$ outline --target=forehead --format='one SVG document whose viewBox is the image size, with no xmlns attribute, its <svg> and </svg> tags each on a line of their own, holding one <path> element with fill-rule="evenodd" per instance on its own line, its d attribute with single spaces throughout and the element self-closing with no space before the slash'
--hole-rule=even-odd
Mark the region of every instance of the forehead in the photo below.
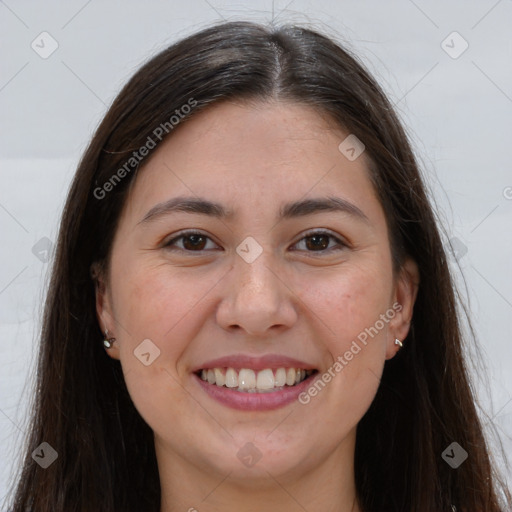
<svg viewBox="0 0 512 512">
<path fill-rule="evenodd" d="M 379 205 L 370 182 L 365 153 L 351 162 L 338 148 L 349 134 L 342 129 L 330 118 L 305 105 L 278 102 L 246 103 L 223 102 L 212 106 L 190 118 L 158 147 L 147 165 L 143 167 L 130 195 L 128 209 L 140 217 L 152 205 L 177 196 L 202 196 L 221 203 L 235 213 L 247 206 L 250 197 L 252 209 L 258 206 L 279 209 L 284 202 L 312 196 L 340 195 L 356 203 L 365 203 L 366 210 L 373 208 L 378 216 Z"/>
</svg>

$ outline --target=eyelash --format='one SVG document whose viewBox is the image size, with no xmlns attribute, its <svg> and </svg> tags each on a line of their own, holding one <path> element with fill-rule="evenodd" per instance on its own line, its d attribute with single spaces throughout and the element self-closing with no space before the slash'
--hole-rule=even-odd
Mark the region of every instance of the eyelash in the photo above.
<svg viewBox="0 0 512 512">
<path fill-rule="evenodd" d="M 293 245 L 296 245 L 306 239 L 315 236 L 326 236 L 335 241 L 336 241 L 339 247 L 333 247 L 316 251 L 305 251 L 311 253 L 328 253 L 332 251 L 337 251 L 342 250 L 348 247 L 348 245 L 328 231 L 317 230 L 319 231 L 314 231 L 308 232 L 297 242 Z M 203 249 L 195 251 L 173 246 L 176 241 L 195 235 L 211 240 L 208 236 L 198 231 L 190 230 L 181 233 L 177 236 L 167 242 L 164 243 L 164 247 L 170 250 L 192 253 L 196 252 L 201 253 L 208 249 Z"/>
</svg>

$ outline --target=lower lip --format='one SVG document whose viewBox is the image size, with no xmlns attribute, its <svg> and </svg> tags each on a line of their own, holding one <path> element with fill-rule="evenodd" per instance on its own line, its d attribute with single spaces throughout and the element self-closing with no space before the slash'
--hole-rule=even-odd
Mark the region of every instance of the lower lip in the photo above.
<svg viewBox="0 0 512 512">
<path fill-rule="evenodd" d="M 285 388 L 279 391 L 261 393 L 253 392 L 252 393 L 236 391 L 230 388 L 218 386 L 214 384 L 210 384 L 193 373 L 193 376 L 202 388 L 210 397 L 223 404 L 234 409 L 250 411 L 260 411 L 271 410 L 283 407 L 297 400 L 299 395 L 311 385 L 318 373 L 315 373 L 297 385 Z"/>
</svg>

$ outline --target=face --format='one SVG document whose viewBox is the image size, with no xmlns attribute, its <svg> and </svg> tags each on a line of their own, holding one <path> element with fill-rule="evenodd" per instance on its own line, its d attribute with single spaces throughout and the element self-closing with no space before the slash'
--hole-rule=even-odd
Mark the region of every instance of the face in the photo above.
<svg viewBox="0 0 512 512">
<path fill-rule="evenodd" d="M 157 457 L 177 473 L 180 467 L 217 476 L 229 474 L 239 483 L 268 479 L 268 470 L 281 481 L 297 479 L 318 467 L 338 467 L 341 459 L 352 458 L 356 426 L 375 397 L 384 363 L 399 350 L 394 338 L 405 339 L 415 298 L 417 273 L 411 262 L 394 278 L 385 215 L 370 182 L 366 154 L 350 160 L 337 147 L 349 135 L 308 107 L 287 103 L 263 103 L 259 105 L 221 103 L 191 118 L 158 148 L 133 185 L 114 238 L 108 274 L 96 291 L 99 323 L 118 339 L 108 355 L 120 359 L 130 395 L 138 411 L 154 432 Z"/>
</svg>

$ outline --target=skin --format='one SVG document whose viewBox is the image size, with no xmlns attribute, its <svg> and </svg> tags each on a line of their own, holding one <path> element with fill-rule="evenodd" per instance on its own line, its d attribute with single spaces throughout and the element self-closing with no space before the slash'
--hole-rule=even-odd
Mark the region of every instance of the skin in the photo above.
<svg viewBox="0 0 512 512">
<path fill-rule="evenodd" d="M 418 285 L 417 265 L 408 260 L 400 273 L 394 277 L 385 215 L 369 180 L 365 153 L 351 162 L 337 148 L 348 134 L 310 107 L 285 103 L 218 103 L 188 120 L 157 148 L 131 189 L 113 243 L 108 273 L 98 279 L 96 301 L 99 324 L 117 340 L 107 354 L 121 362 L 130 395 L 139 412 L 153 430 L 162 490 L 162 511 L 255 511 L 274 510 L 361 511 L 356 502 L 353 464 L 356 427 L 375 396 L 385 361 L 399 350 L 394 338 L 403 340 L 408 332 Z M 239 353 L 258 355 L 275 353 L 310 362 L 323 374 L 359 335 L 397 302 L 403 307 L 308 404 L 293 403 L 274 411 L 237 411 L 215 401 L 200 388 L 191 373 L 194 367 L 214 358 Z M 277 221 L 280 206 L 288 201 L 337 196 L 355 205 L 367 216 L 367 222 L 347 213 L 328 211 Z M 225 220 L 190 212 L 172 213 L 141 222 L 146 213 L 159 203 L 178 196 L 199 197 L 215 201 L 234 212 Z M 175 250 L 162 246 L 186 229 L 197 229 L 208 237 L 199 251 L 191 249 L 190 239 L 175 241 Z M 253 263 L 246 263 L 235 250 L 248 235 L 254 238 L 264 251 Z M 132 353 L 143 339 L 151 339 L 161 354 L 147 367 Z M 311 230 L 328 229 L 335 238 L 325 238 L 335 250 L 319 250 L 304 238 Z M 263 457 L 251 468 L 242 464 L 236 454 L 248 441 L 255 445 Z M 336 238 L 347 244 L 339 247 Z"/>
</svg>

